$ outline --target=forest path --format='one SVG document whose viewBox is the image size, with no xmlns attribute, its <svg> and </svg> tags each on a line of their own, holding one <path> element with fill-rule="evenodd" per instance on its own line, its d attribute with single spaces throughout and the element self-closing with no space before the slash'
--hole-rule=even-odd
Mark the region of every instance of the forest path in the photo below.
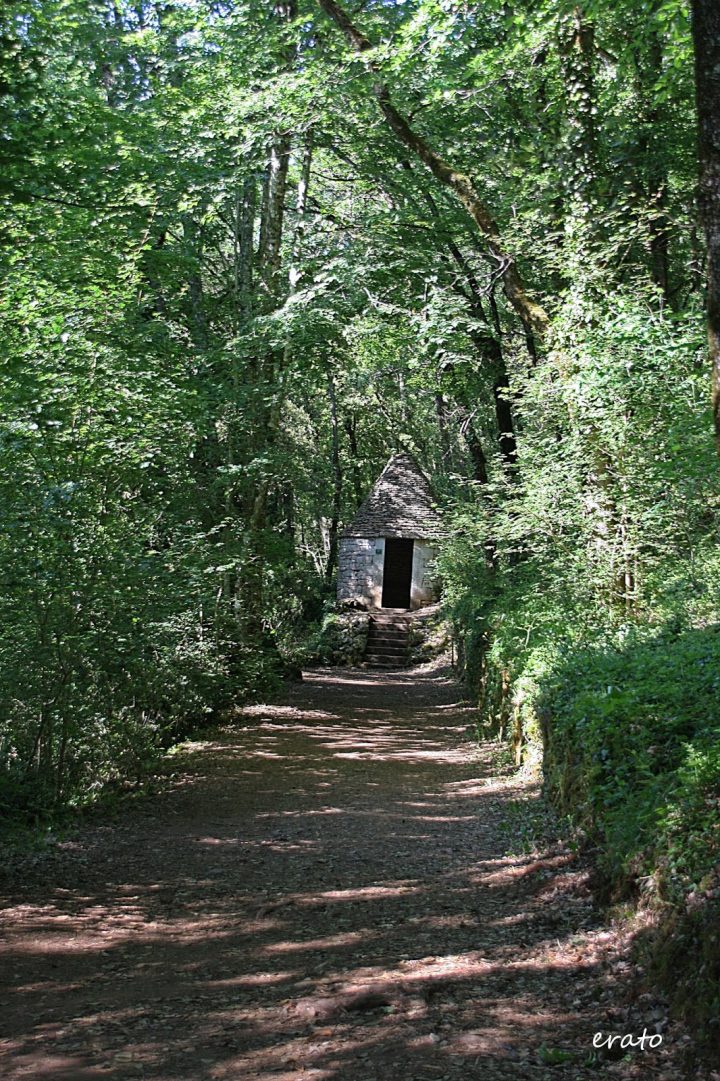
<svg viewBox="0 0 720 1081">
<path fill-rule="evenodd" d="M 93 820 L 51 851 L 23 862 L 23 881 L 7 891 L 2 971 L 11 988 L 2 992 L 0 1076 L 7 1081 L 90 1081 L 97 1078 L 175 1081 L 430 1081 L 437 1079 L 598 1078 L 598 1068 L 589 1064 L 594 1032 L 637 1033 L 657 1015 L 648 1001 L 641 1021 L 629 1019 L 615 993 L 625 963 L 613 934 L 596 926 L 584 871 L 561 845 L 528 855 L 507 855 L 520 800 L 533 798 L 533 787 L 492 770 L 493 750 L 475 746 L 468 731 L 474 715 L 447 671 L 429 668 L 403 672 L 316 670 L 286 693 L 283 705 L 249 707 L 208 739 L 185 745 L 170 789 L 124 808 L 116 820 Z M 630 1077 L 669 1076 L 663 1048 L 600 1067 Z"/>
</svg>

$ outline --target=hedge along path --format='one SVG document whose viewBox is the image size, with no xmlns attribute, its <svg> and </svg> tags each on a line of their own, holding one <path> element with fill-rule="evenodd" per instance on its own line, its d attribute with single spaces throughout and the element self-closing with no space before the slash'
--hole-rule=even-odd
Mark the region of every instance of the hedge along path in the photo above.
<svg viewBox="0 0 720 1081">
<path fill-rule="evenodd" d="M 94 1078 L 214 1081 L 422 1081 L 440 1078 L 598 1078 L 598 1065 L 591 1063 L 593 1033 L 640 1033 L 664 1025 L 662 1006 L 645 994 L 632 1001 L 624 940 L 597 922 L 583 866 L 559 842 L 519 855 L 512 840 L 533 808 L 538 787 L 493 768 L 496 747 L 475 745 L 469 732 L 476 717 L 447 670 L 431 666 L 411 671 L 316 670 L 288 691 L 282 704 L 249 707 L 207 738 L 184 745 L 166 789 L 123 808 L 114 819 L 97 817 L 46 853 L 9 865 L 4 914 L 1 1076 L 7 1081 L 89 1081 Z M 658 1050 L 634 1051 L 627 1061 L 600 1063 L 615 1077 L 689 1077 L 678 1064 L 684 1036 L 677 1030 Z"/>
</svg>

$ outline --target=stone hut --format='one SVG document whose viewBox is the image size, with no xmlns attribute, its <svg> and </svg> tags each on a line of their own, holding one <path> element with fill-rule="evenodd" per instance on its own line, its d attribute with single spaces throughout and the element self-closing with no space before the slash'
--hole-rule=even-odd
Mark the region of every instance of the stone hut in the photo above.
<svg viewBox="0 0 720 1081">
<path fill-rule="evenodd" d="M 434 601 L 437 593 L 430 564 L 437 552 L 437 542 L 442 533 L 442 522 L 434 506 L 430 485 L 413 457 L 406 453 L 398 453 L 390 459 L 368 496 L 340 537 L 337 593 L 339 602 L 358 604 L 370 608 L 416 609 Z"/>
</svg>

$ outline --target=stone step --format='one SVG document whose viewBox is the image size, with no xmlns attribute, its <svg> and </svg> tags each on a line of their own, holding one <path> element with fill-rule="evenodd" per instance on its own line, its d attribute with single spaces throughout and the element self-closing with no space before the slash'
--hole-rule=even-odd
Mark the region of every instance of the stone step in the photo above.
<svg viewBox="0 0 720 1081">
<path fill-rule="evenodd" d="M 373 642 L 368 644 L 367 652 L 370 653 L 392 656 L 405 657 L 407 654 L 407 647 L 404 645 L 391 645 Z"/>
<path fill-rule="evenodd" d="M 406 641 L 408 637 L 406 629 L 386 627 L 370 627 L 369 629 L 369 636 L 373 638 L 386 638 L 395 641 Z"/>
<path fill-rule="evenodd" d="M 405 668 L 408 664 L 408 651 L 410 618 L 404 610 L 386 609 L 372 614 L 369 625 L 365 661 L 371 667 L 389 669 Z"/>
<path fill-rule="evenodd" d="M 368 635 L 368 642 L 381 642 L 385 645 L 404 645 L 408 644 L 408 636 L 404 635 Z"/>
<path fill-rule="evenodd" d="M 396 658 L 368 653 L 365 658 L 366 661 L 370 667 L 393 669 L 407 667 L 407 658 Z"/>
</svg>

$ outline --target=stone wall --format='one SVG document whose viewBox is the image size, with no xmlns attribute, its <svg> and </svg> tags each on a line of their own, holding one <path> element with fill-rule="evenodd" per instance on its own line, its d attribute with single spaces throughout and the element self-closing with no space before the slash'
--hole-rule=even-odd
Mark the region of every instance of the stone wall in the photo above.
<svg viewBox="0 0 720 1081">
<path fill-rule="evenodd" d="M 340 539 L 338 567 L 338 583 L 337 596 L 340 604 L 357 603 L 367 607 L 379 607 L 381 603 L 383 570 L 385 543 L 383 538 L 376 539 L 345 537 Z"/>
<path fill-rule="evenodd" d="M 437 590 L 432 566 L 432 562 L 437 554 L 437 549 L 422 540 L 415 540 L 413 554 L 412 576 L 411 583 L 411 608 L 416 609 L 431 603 L 437 599 Z"/>
<path fill-rule="evenodd" d="M 307 663 L 319 663 L 335 665 L 357 665 L 361 663 L 366 651 L 369 630 L 370 616 L 367 611 L 345 610 L 338 612 L 332 612 L 327 615 L 315 639 L 311 644 L 311 653 Z"/>
</svg>

